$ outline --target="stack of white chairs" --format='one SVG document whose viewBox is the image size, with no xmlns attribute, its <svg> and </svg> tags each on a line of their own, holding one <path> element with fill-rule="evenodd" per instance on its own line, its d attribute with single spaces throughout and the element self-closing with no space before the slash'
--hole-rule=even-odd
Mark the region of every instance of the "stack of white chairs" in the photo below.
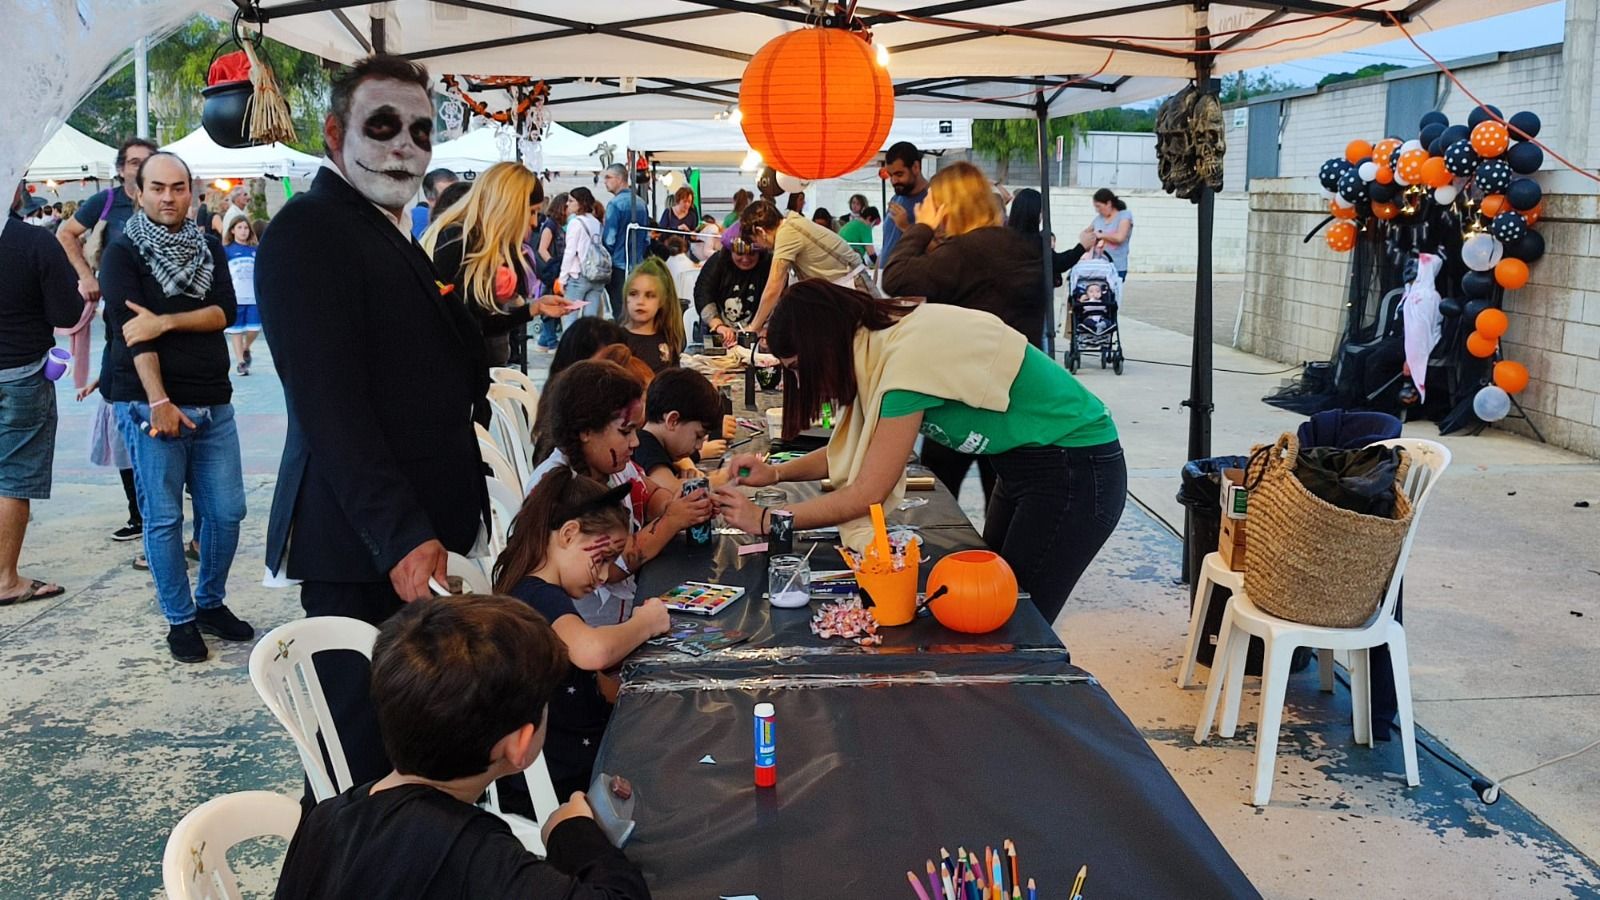
<svg viewBox="0 0 1600 900">
<path fill-rule="evenodd" d="M 184 816 L 170 833 L 163 855 L 163 882 L 169 900 L 239 900 L 241 894 L 236 877 L 227 859 L 228 850 L 247 840 L 274 836 L 290 840 L 297 829 L 302 813 L 300 802 L 271 791 L 247 791 L 223 795 L 207 801 Z"/>
</svg>

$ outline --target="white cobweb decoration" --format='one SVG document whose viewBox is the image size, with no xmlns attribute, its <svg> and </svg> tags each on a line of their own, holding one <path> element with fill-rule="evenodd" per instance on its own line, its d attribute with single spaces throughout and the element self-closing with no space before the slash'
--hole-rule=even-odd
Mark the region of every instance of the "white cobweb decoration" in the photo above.
<svg viewBox="0 0 1600 900">
<path fill-rule="evenodd" d="M 0 30 L 0 59 L 6 60 L 7 91 L 0 92 L 0 140 L 0 190 L 9 205 L 10 192 L 44 144 L 89 93 L 128 61 L 132 44 L 140 34 L 155 37 L 180 24 L 207 4 L 204 0 L 11 0 L 7 27 Z M 0 217 L 1 229 L 7 217 Z"/>
</svg>

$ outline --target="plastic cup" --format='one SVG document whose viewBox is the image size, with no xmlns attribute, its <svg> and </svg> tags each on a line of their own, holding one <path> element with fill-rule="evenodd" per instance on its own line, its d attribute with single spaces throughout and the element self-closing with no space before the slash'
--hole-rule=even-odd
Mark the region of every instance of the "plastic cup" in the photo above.
<svg viewBox="0 0 1600 900">
<path fill-rule="evenodd" d="M 70 352 L 62 348 L 53 348 L 49 351 L 43 367 L 43 373 L 49 381 L 58 381 L 69 369 L 72 361 L 72 356 Z"/>
</svg>

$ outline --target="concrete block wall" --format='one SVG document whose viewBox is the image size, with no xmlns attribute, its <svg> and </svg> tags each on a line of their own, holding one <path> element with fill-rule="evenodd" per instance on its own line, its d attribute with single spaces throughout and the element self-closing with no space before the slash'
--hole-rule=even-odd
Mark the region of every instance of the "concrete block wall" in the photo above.
<svg viewBox="0 0 1600 900">
<path fill-rule="evenodd" d="M 1502 341 L 1503 356 L 1529 367 L 1531 385 L 1517 398 L 1550 443 L 1600 458 L 1600 289 L 1591 260 L 1600 250 L 1600 195 L 1555 192 L 1547 183 L 1546 212 L 1538 227 L 1547 240 L 1547 255 L 1533 265 L 1528 286 L 1506 294 L 1505 308 L 1511 326 Z M 1302 237 L 1326 214 L 1312 179 L 1256 180 L 1250 193 L 1246 293 L 1241 334 L 1241 349 L 1290 364 L 1330 358 L 1341 330 L 1350 257 L 1330 251 L 1321 239 L 1302 244 Z M 1533 434 L 1525 422 L 1507 419 L 1499 426 L 1518 433 Z"/>
<path fill-rule="evenodd" d="M 1561 106 L 1562 54 L 1546 48 L 1503 54 L 1495 63 L 1471 67 L 1457 73 L 1471 91 L 1486 102 L 1498 106 L 1507 117 L 1520 110 L 1533 110 L 1539 113 L 1542 121 L 1540 141 L 1554 147 L 1562 147 L 1563 131 L 1562 116 L 1557 113 Z M 1446 95 L 1442 110 L 1454 122 L 1463 123 L 1476 104 L 1446 79 L 1440 79 Z"/>
<path fill-rule="evenodd" d="M 1130 277 L 1142 274 L 1195 272 L 1197 227 L 1195 204 L 1160 191 L 1119 192 L 1118 196 L 1127 203 L 1135 223 L 1129 259 Z M 1215 206 L 1214 247 L 1214 271 L 1218 274 L 1237 274 L 1244 271 L 1249 202 L 1246 194 L 1219 194 Z M 1095 188 L 1086 186 L 1051 190 L 1052 226 L 1060 246 L 1065 246 L 1096 215 L 1090 202 Z M 1013 191 L 1024 185 L 1008 185 Z"/>
<path fill-rule="evenodd" d="M 1279 159 L 1279 173 L 1281 177 L 1314 176 L 1324 161 L 1333 156 L 1342 156 L 1347 143 L 1356 138 L 1371 139 L 1384 131 L 1388 86 L 1380 78 L 1341 90 L 1328 90 L 1289 100 L 1283 126 Z"/>
</svg>

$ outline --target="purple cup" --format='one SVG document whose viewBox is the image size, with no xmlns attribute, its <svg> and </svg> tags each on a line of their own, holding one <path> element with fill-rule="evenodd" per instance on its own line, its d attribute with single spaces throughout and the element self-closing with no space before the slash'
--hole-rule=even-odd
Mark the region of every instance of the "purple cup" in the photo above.
<svg viewBox="0 0 1600 900">
<path fill-rule="evenodd" d="M 55 381 L 60 379 L 67 371 L 72 361 L 72 356 L 70 352 L 62 348 L 52 348 L 48 354 L 43 367 L 43 373 L 48 380 Z"/>
</svg>

